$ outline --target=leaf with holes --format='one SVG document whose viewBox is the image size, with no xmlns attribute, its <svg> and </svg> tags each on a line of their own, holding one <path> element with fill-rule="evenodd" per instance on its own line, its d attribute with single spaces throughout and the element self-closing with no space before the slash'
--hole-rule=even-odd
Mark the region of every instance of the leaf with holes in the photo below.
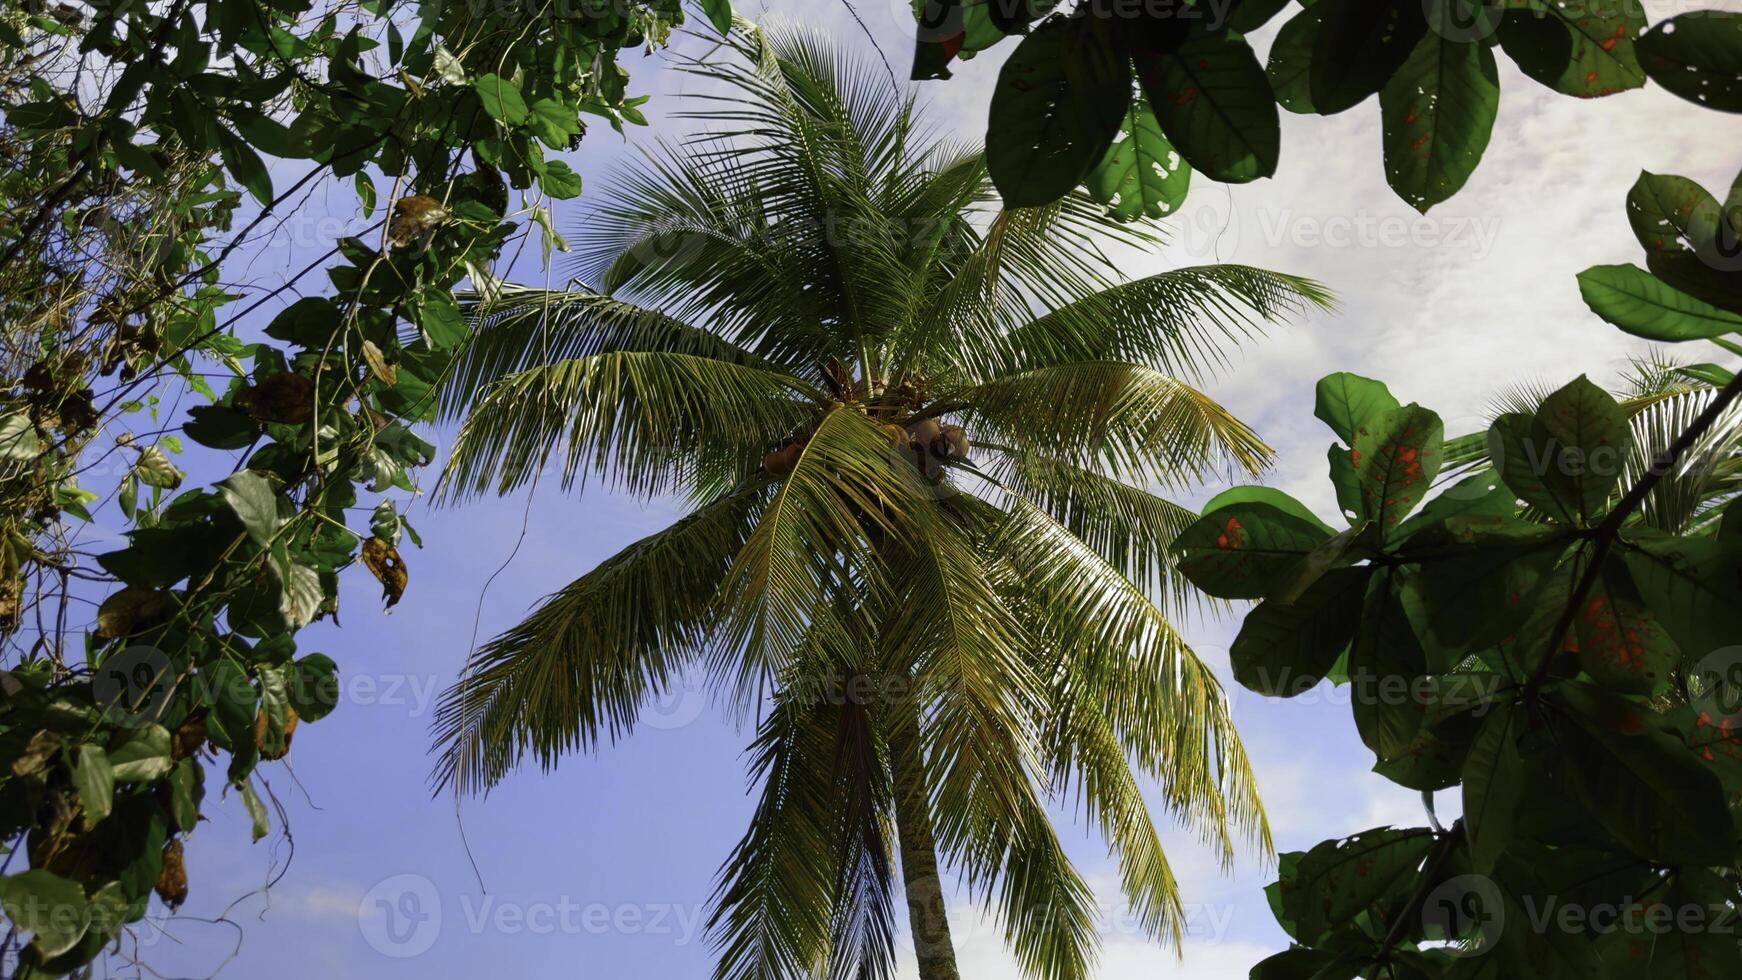
<svg viewBox="0 0 1742 980">
<path fill-rule="evenodd" d="M 1193 169 L 1215 180 L 1233 183 L 1248 182 L 1274 174 L 1280 153 L 1280 124 L 1278 110 L 1263 67 L 1244 38 L 1223 32 L 1211 32 L 1195 19 L 1178 46 L 1134 53 L 1133 58 L 1143 90 L 1167 138 Z"/>
<path fill-rule="evenodd" d="M 1406 201 L 1423 213 L 1454 195 L 1469 179 L 1488 145 L 1499 107 L 1499 84 L 1495 59 L 1488 45 L 1454 40 L 1430 32 L 1381 92 L 1385 165 L 1389 185 Z"/>
<path fill-rule="evenodd" d="M 1685 14 L 1657 24 L 1638 43 L 1638 56 L 1644 70 L 1653 80 L 1678 96 L 1706 107 L 1729 112 L 1742 112 L 1742 13 L 1716 10 L 1703 10 Z"/>
<path fill-rule="evenodd" d="M 1174 211 L 1185 201 L 1192 170 L 1167 140 L 1146 101 L 1134 100 L 1129 110 L 1120 136 L 1085 182 L 1085 188 L 1096 201 L 1109 207 L 1112 215 L 1127 222 L 1141 217 L 1160 218 Z"/>
<path fill-rule="evenodd" d="M 1554 90 L 1577 97 L 1596 98 L 1644 86 L 1646 77 L 1635 51 L 1635 39 L 1647 24 L 1643 8 L 1633 3 L 1594 4 L 1584 0 L 1512 0 L 1497 33 L 1501 46 L 1525 74 Z"/>
<path fill-rule="evenodd" d="M 1104 158 L 1128 111 L 1132 98 L 1129 62 L 1107 39 L 1100 21 L 1093 18 L 1056 18 L 1041 25 L 1020 44 L 1003 67 L 993 94 L 986 147 L 987 169 L 1008 207 L 1031 207 L 1049 204 L 1068 193 Z"/>
</svg>

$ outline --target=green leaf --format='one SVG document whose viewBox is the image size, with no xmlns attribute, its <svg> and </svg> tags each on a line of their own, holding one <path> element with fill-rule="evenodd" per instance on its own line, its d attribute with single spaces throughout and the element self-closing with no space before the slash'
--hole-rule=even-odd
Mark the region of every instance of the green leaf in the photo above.
<svg viewBox="0 0 1742 980">
<path fill-rule="evenodd" d="M 289 679 L 288 696 L 290 705 L 303 721 L 314 722 L 324 718 L 336 708 L 340 691 L 337 665 L 328 656 L 316 653 L 297 660 Z"/>
<path fill-rule="evenodd" d="M 1606 563 L 1574 619 L 1580 665 L 1597 683 L 1618 693 L 1646 695 L 1657 693 L 1667 685 L 1682 654 L 1653 609 L 1644 604 L 1623 562 L 1613 561 Z"/>
<path fill-rule="evenodd" d="M 540 185 L 546 194 L 555 199 L 569 199 L 579 196 L 583 190 L 583 182 L 581 176 L 561 160 L 551 160 L 546 163 L 544 171 L 540 178 Z"/>
<path fill-rule="evenodd" d="M 1229 650 L 1235 680 L 1255 693 L 1275 697 L 1294 697 L 1311 689 L 1323 679 L 1354 638 L 1371 569 L 1341 568 L 1328 571 L 1291 604 L 1268 599 L 1249 612 Z"/>
<path fill-rule="evenodd" d="M 1340 957 L 1335 953 L 1298 946 L 1266 958 L 1251 969 L 1249 980 L 1353 980 L 1361 974 L 1362 964 L 1356 957 Z"/>
<path fill-rule="evenodd" d="M 1401 405 L 1382 382 L 1345 372 L 1327 375 L 1318 382 L 1315 391 L 1315 416 L 1328 425 L 1345 444 L 1353 445 L 1356 430 L 1376 416 L 1399 409 Z"/>
<path fill-rule="evenodd" d="M 1323 15 L 1321 9 L 1316 5 L 1300 11 L 1283 26 L 1270 47 L 1266 72 L 1277 103 L 1291 112 L 1305 114 L 1316 112 L 1311 99 L 1311 71 L 1312 57 Z"/>
<path fill-rule="evenodd" d="M 1656 24 L 1638 43 L 1639 61 L 1652 79 L 1676 95 L 1706 107 L 1728 112 L 1742 112 L 1742 12 L 1700 9 Z"/>
<path fill-rule="evenodd" d="M 1643 7 L 1633 3 L 1593 4 L 1584 0 L 1514 0 L 1499 27 L 1498 38 L 1502 47 L 1524 73 L 1540 83 L 1565 94 L 1583 98 L 1600 97 L 1644 86 L 1645 76 L 1635 52 L 1635 39 L 1647 24 Z"/>
<path fill-rule="evenodd" d="M 268 546 L 285 522 L 294 512 L 294 507 L 277 493 L 275 480 L 253 470 L 243 470 L 218 483 L 222 497 L 241 522 L 251 540 L 258 546 Z"/>
<path fill-rule="evenodd" d="M 725 35 L 729 33 L 733 23 L 733 10 L 730 0 L 700 0 L 702 8 L 712 24 L 720 34 Z"/>
<path fill-rule="evenodd" d="M 1648 253 L 1689 254 L 1699 251 L 1703 241 L 1709 239 L 1716 230 L 1720 217 L 1720 207 L 1715 197 L 1697 183 L 1684 177 L 1654 174 L 1647 171 L 1641 174 L 1629 191 L 1627 198 L 1628 219 L 1640 244 Z"/>
<path fill-rule="evenodd" d="M 1607 511 L 1610 497 L 1620 479 L 1633 442 L 1632 431 L 1625 412 L 1613 397 L 1582 375 L 1544 400 L 1538 411 L 1533 433 L 1546 434 L 1549 466 L 1546 485 L 1557 494 L 1564 509 L 1582 522 L 1591 524 Z"/>
<path fill-rule="evenodd" d="M 1362 740 L 1382 763 L 1396 760 L 1409 751 L 1421 735 L 1426 705 L 1419 703 L 1420 680 L 1429 673 L 1426 653 L 1409 614 L 1414 595 L 1401 585 L 1395 572 L 1372 575 L 1366 603 L 1360 614 L 1348 670 L 1352 691 L 1352 714 Z"/>
<path fill-rule="evenodd" d="M 253 725 L 259 693 L 235 663 L 226 658 L 201 669 L 201 691 L 210 709 L 207 721 L 208 733 L 219 746 L 234 750 L 241 746 L 253 744 Z"/>
<path fill-rule="evenodd" d="M 1212 497 L 1201 509 L 1204 514 L 1212 513 L 1225 507 L 1241 503 L 1259 503 L 1269 505 L 1320 527 L 1328 538 L 1337 533 L 1332 526 L 1324 522 L 1304 504 L 1281 490 L 1270 486 L 1234 486 Z"/>
<path fill-rule="evenodd" d="M 1302 941 L 1313 946 L 1335 932 L 1350 929 L 1356 916 L 1398 892 L 1407 892 L 1414 883 L 1415 874 L 1434 845 L 1435 835 L 1431 830 L 1381 828 L 1340 840 L 1321 842 L 1300 858 L 1292 875 L 1281 878 L 1281 902 L 1286 913 L 1296 924 Z"/>
<path fill-rule="evenodd" d="M 1443 461 L 1443 424 L 1437 414 L 1413 404 L 1371 416 L 1355 429 L 1350 458 L 1358 478 L 1363 501 L 1363 511 L 1387 536 L 1424 499 Z"/>
<path fill-rule="evenodd" d="M 260 695 L 260 711 L 265 723 L 259 731 L 258 747 L 263 758 L 274 759 L 282 757 L 288 750 L 287 731 L 290 703 L 289 685 L 285 674 L 277 668 L 263 667 L 257 671 L 257 679 Z"/>
<path fill-rule="evenodd" d="M 528 122 L 530 111 L 518 87 L 513 83 L 495 74 L 486 74 L 472 81 L 472 87 L 479 97 L 486 112 L 495 119 L 510 126 L 517 126 Z"/>
<path fill-rule="evenodd" d="M 1653 715 L 1639 705 L 1589 685 L 1568 682 L 1557 687 L 1552 695 L 1569 715 L 1555 728 L 1555 744 L 1567 767 L 1575 797 L 1607 832 L 1640 857 L 1670 864 L 1729 865 L 1736 859 L 1735 835 L 1725 795 L 1716 776 L 1701 765 L 1679 738 L 1656 728 Z"/>
<path fill-rule="evenodd" d="M 83 937 L 89 925 L 90 914 L 84 890 L 79 884 L 42 869 L 32 869 L 21 873 L 0 878 L 0 905 L 16 928 L 33 934 L 32 946 L 42 958 L 51 958 L 69 950 Z"/>
<path fill-rule="evenodd" d="M 1454 195 L 1469 179 L 1488 145 L 1499 106 L 1499 83 L 1494 56 L 1487 44 L 1452 40 L 1431 31 L 1381 91 L 1387 181 L 1399 196 L 1423 213 Z"/>
<path fill-rule="evenodd" d="M 1053 203 L 1079 184 L 1106 155 L 1132 101 L 1129 62 L 1103 32 L 1102 19 L 1084 17 L 1048 19 L 1023 40 L 1002 67 L 992 99 L 985 157 L 989 174 L 1008 207 L 1035 207 Z"/>
<path fill-rule="evenodd" d="M 417 322 L 430 348 L 438 351 L 458 346 L 468 335 L 468 327 L 451 292 L 447 289 L 430 286 L 423 291 L 419 305 Z"/>
<path fill-rule="evenodd" d="M 179 760 L 171 774 L 171 815 L 176 829 L 184 833 L 192 832 L 199 820 L 199 804 L 203 795 L 203 773 L 198 757 L 190 757 Z"/>
<path fill-rule="evenodd" d="M 1735 645 L 1742 634 L 1742 545 L 1727 525 L 1718 538 L 1686 538 L 1643 529 L 1624 530 L 1618 546 L 1641 598 L 1689 658 L 1701 658 L 1714 651 Z M 1738 512 L 1733 504 L 1724 521 L 1728 525 Z"/>
<path fill-rule="evenodd" d="M 35 459 L 44 450 L 41 441 L 27 413 L 18 411 L 0 416 L 0 458 L 25 461 Z"/>
<path fill-rule="evenodd" d="M 1165 137 L 1146 100 L 1137 99 L 1128 111 L 1122 134 L 1085 182 L 1086 191 L 1098 202 L 1108 206 L 1113 215 L 1125 222 L 1141 217 L 1159 218 L 1173 212 L 1184 202 L 1190 182 L 1191 170 Z"/>
<path fill-rule="evenodd" d="M 554 99 L 544 98 L 531 103 L 529 121 L 534 132 L 542 142 L 551 148 L 560 150 L 568 148 L 571 137 L 581 132 L 581 124 L 576 110 Z"/>
<path fill-rule="evenodd" d="M 1215 180 L 1241 184 L 1274 174 L 1280 151 L 1280 125 L 1277 107 L 1263 67 L 1245 40 L 1238 35 L 1210 30 L 1199 19 L 1192 20 L 1182 43 L 1164 50 L 1134 52 L 1133 58 L 1145 96 L 1168 140 L 1193 169 Z"/>
<path fill-rule="evenodd" d="M 136 731 L 130 739 L 107 755 L 115 783 L 150 783 L 167 774 L 173 766 L 171 755 L 171 734 L 162 725 L 151 725 Z"/>
<path fill-rule="evenodd" d="M 1493 708 L 1484 719 L 1466 757 L 1462 773 L 1463 815 L 1470 848 L 1472 869 L 1476 874 L 1487 875 L 1492 873 L 1495 863 L 1511 841 L 1514 817 L 1525 804 L 1526 791 L 1525 774 L 1516 743 L 1529 722 L 1524 709 L 1515 702 L 1506 702 Z"/>
<path fill-rule="evenodd" d="M 1261 598 L 1292 579 L 1309 553 L 1331 537 L 1321 526 L 1264 503 L 1244 503 L 1225 507 L 1204 516 L 1180 534 L 1173 544 L 1181 572 L 1197 586 L 1217 598 Z"/>
<path fill-rule="evenodd" d="M 262 205 L 270 205 L 274 196 L 271 178 L 262 159 L 247 142 L 224 126 L 220 124 L 213 127 L 218 137 L 218 147 L 226 168 L 249 193 Z"/>
<path fill-rule="evenodd" d="M 1742 314 L 1724 310 L 1674 288 L 1639 267 L 1631 265 L 1594 266 L 1579 275 L 1580 292 L 1588 307 L 1606 321 L 1635 336 L 1667 342 L 1707 339 L 1742 330 Z"/>
<path fill-rule="evenodd" d="M 1314 41 L 1309 78 L 1311 103 L 1316 112 L 1326 115 L 1347 111 L 1380 91 L 1408 59 L 1428 30 L 1423 5 L 1419 0 L 1322 0 L 1314 7 L 1323 17 Z"/>
<path fill-rule="evenodd" d="M 1572 525 L 1577 522 L 1576 512 L 1563 501 L 1572 495 L 1564 490 L 1567 481 L 1557 468 L 1558 461 L 1546 432 L 1534 416 L 1518 413 L 1507 413 L 1495 419 L 1490 432 L 1490 452 L 1504 483 L 1517 497 L 1561 524 Z"/>
<path fill-rule="evenodd" d="M 84 812 L 84 826 L 88 830 L 107 817 L 113 806 L 115 779 L 109 757 L 99 745 L 85 744 L 80 747 L 77 762 L 73 770 L 73 778 Z"/>
<path fill-rule="evenodd" d="M 256 842 L 266 836 L 270 828 L 269 818 L 267 809 L 255 790 L 251 778 L 244 778 L 238 783 L 246 810 L 251 820 L 251 839 Z"/>
</svg>

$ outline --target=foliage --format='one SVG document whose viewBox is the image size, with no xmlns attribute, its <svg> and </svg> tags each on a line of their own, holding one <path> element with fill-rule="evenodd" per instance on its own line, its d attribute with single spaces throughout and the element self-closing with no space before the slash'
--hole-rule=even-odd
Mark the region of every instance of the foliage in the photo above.
<svg viewBox="0 0 1742 980">
<path fill-rule="evenodd" d="M 1459 788 L 1464 815 L 1449 828 L 1377 829 L 1284 856 L 1270 904 L 1296 945 L 1256 966 L 1252 977 L 1720 977 L 1742 970 L 1734 936 L 1742 781 L 1734 693 L 1742 623 L 1742 512 L 1736 509 L 1740 382 L 1725 373 L 1722 391 L 1665 363 L 1646 363 L 1625 402 L 1581 378 L 1543 397 L 1515 396 L 1474 451 L 1468 438 L 1445 441 L 1437 414 L 1399 401 L 1379 382 L 1344 373 L 1320 381 L 1315 412 L 1340 438 L 1329 451 L 1330 475 L 1347 529 L 1338 534 L 1289 497 L 1253 487 L 1216 506 L 1174 542 L 1181 573 L 1214 596 L 1259 599 L 1230 649 L 1236 679 L 1266 696 L 1294 697 L 1327 678 L 1351 686 L 1354 722 L 1384 777 L 1425 794 Z M 1611 306 L 1626 323 L 1673 336 L 1677 324 Z M 1467 474 L 1427 498 L 1448 457 Z M 1630 200 L 1635 216 L 1660 178 L 1645 177 Z"/>
<path fill-rule="evenodd" d="M 1012 207 L 1051 203 L 1081 184 L 1122 217 L 1173 210 L 1186 195 L 1183 165 L 1132 163 L 1132 149 L 1140 146 L 1151 161 L 1178 160 L 1215 181 L 1246 182 L 1273 175 L 1280 157 L 1279 106 L 1295 113 L 1338 114 L 1379 96 L 1387 180 L 1400 197 L 1423 212 L 1454 195 L 1472 175 L 1490 139 L 1500 101 L 1495 46 L 1532 79 L 1565 95 L 1594 98 L 1643 87 L 1649 78 L 1682 98 L 1724 112 L 1742 112 L 1742 12 L 1691 11 L 1653 26 L 1637 3 L 1593 3 L 1582 0 L 1307 0 L 1281 28 L 1264 65 L 1244 38 L 1288 8 L 1287 0 L 1110 4 L 1048 0 L 912 0 L 919 27 L 913 78 L 948 78 L 951 60 L 970 57 L 1014 34 L 1022 38 L 1001 73 L 990 112 L 989 165 L 999 190 Z"/>
<path fill-rule="evenodd" d="M 172 908 L 187 897 L 181 842 L 201 818 L 209 766 L 243 799 L 258 838 L 269 829 L 256 766 L 285 754 L 299 722 L 317 721 L 336 706 L 337 664 L 297 649 L 296 630 L 337 613 L 337 574 L 360 559 L 395 602 L 408 581 L 397 547 L 410 530 L 394 503 L 434 452 L 410 427 L 436 417 L 432 390 L 468 329 L 451 291 L 466 276 L 480 277 L 511 237 L 550 223 L 543 201 L 579 194 L 580 178 L 552 152 L 571 148 L 591 113 L 615 125 L 642 121 L 615 57 L 621 49 L 660 42 L 682 17 L 677 0 L 565 6 L 563 17 L 510 4 L 310 4 L 304 0 L 166 0 L 149 4 L 9 6 L 0 18 L 0 145 L 9 164 L 0 179 L 0 314 L 6 346 L 0 413 L 0 629 L 38 623 L 35 642 L 16 643 L 0 681 L 0 835 L 30 863 L 0 881 L 0 902 L 16 927 L 20 976 L 77 970 L 146 910 L 153 890 Z M 119 455 L 127 461 L 113 499 L 129 527 L 126 546 L 90 559 L 74 545 L 99 500 L 75 479 Z M 237 287 L 231 260 L 254 252 L 260 232 L 287 229 L 292 242 L 330 250 L 272 290 Z M 352 183 L 368 232 L 334 241 L 312 233 L 300 200 L 335 177 Z M 183 440 L 226 454 L 231 475 L 213 485 L 183 489 Z M 132 412 L 158 437 L 116 433 Z M 171 406 L 186 394 L 204 401 L 184 416 Z M 320 270 L 331 286 L 310 290 L 299 280 Z M 93 622 L 75 614 L 78 601 L 98 603 Z M 269 315 L 291 288 L 304 297 Z"/>
<path fill-rule="evenodd" d="M 1104 246 L 1147 241 L 1147 229 L 1114 223 L 1083 197 L 1037 210 L 1000 210 L 980 152 L 926 139 L 909 99 L 811 34 L 747 30 L 730 38 L 735 57 L 690 66 L 715 86 L 696 96 L 734 137 L 665 148 L 620 179 L 600 213 L 576 234 L 582 287 L 556 292 L 495 283 L 467 307 L 481 322 L 441 395 L 447 411 L 465 419 L 440 490 L 451 499 L 521 488 L 549 471 L 571 486 L 593 478 L 635 495 L 682 494 L 694 503 L 687 516 L 596 566 L 487 645 L 438 709 L 439 784 L 482 792 L 526 761 L 550 768 L 567 752 L 596 749 L 632 730 L 649 705 L 697 674 L 737 716 L 761 718 L 751 754 L 762 797 L 753 823 L 722 871 L 712 924 L 721 977 L 890 976 L 896 833 L 911 907 L 940 856 L 1002 920 L 1016 958 L 1033 977 L 1084 977 L 1095 954 L 1089 890 L 1063 853 L 1045 805 L 1072 801 L 1117 854 L 1124 890 L 1149 935 L 1177 935 L 1181 900 L 1131 766 L 1161 781 L 1166 806 L 1229 857 L 1234 836 L 1267 834 L 1220 688 L 1140 585 L 1157 585 L 1172 608 L 1189 601 L 1165 548 L 1192 515 L 1145 487 L 1188 483 L 1210 467 L 1262 468 L 1269 448 L 1191 383 L 1266 322 L 1326 299 L 1314 283 L 1236 265 L 1182 270 L 1122 283 Z"/>
</svg>

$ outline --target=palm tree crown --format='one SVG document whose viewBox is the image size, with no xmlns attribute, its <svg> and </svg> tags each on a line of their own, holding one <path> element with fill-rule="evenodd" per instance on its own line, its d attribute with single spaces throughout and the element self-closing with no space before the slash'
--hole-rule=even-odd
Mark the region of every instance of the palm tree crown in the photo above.
<svg viewBox="0 0 1742 980">
<path fill-rule="evenodd" d="M 752 766 L 764 789 L 751 827 L 722 869 L 712 924 L 722 978 L 887 976 L 893 971 L 897 853 L 924 977 L 954 977 L 936 873 L 939 860 L 1000 918 L 1017 959 L 1034 977 L 1085 977 L 1096 954 L 1091 892 L 1063 854 L 1046 806 L 1071 800 L 1117 856 L 1127 901 L 1152 935 L 1178 938 L 1183 907 L 1135 773 L 1159 779 L 1167 808 L 1231 860 L 1236 837 L 1269 848 L 1268 829 L 1221 688 L 1166 618 L 1188 598 L 1165 547 L 1195 515 L 1142 487 L 1183 485 L 1217 468 L 1261 469 L 1270 453 L 1259 437 L 1192 385 L 1265 321 L 1327 300 L 1315 283 L 1254 269 L 1219 265 L 1122 281 L 1102 245 L 1153 241 L 1149 229 L 1115 223 L 1084 198 L 1037 210 L 999 211 L 979 150 L 925 137 L 912 100 L 809 34 L 740 27 L 728 58 L 687 65 L 707 80 L 708 138 L 656 151 L 622 178 L 577 237 L 585 287 L 556 292 L 496 284 L 474 301 L 480 328 L 444 384 L 444 409 L 464 422 L 439 492 L 449 499 L 517 489 L 554 464 L 566 486 L 593 477 L 637 495 L 681 494 L 694 504 L 687 517 L 624 550 L 548 598 L 523 622 L 486 645 L 439 706 L 437 783 L 482 792 L 529 758 L 544 766 L 629 733 L 641 708 L 689 671 L 703 671 L 738 717 L 758 717 Z"/>
</svg>

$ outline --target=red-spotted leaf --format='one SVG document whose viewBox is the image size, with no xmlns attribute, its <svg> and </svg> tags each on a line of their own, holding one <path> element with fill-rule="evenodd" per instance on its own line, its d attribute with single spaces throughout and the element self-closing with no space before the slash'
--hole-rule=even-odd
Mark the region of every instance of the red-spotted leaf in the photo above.
<svg viewBox="0 0 1742 980">
<path fill-rule="evenodd" d="M 1624 565 L 1617 561 L 1607 565 L 1575 614 L 1574 629 L 1582 669 L 1604 687 L 1625 694 L 1653 694 L 1668 684 L 1681 652 L 1652 609 L 1642 601 Z"/>
<path fill-rule="evenodd" d="M 1526 75 L 1558 92 L 1591 99 L 1643 86 L 1647 77 L 1635 53 L 1635 39 L 1647 24 L 1643 8 L 1633 3 L 1594 4 L 1586 0 L 1511 0 L 1509 10 L 1500 24 L 1498 34 L 1501 46 Z"/>
<path fill-rule="evenodd" d="M 1443 424 L 1436 413 L 1414 404 L 1377 414 L 1359 425 L 1355 431 L 1350 458 L 1360 483 L 1364 514 L 1388 534 L 1424 499 L 1440 469 L 1443 458 Z"/>
<path fill-rule="evenodd" d="M 1499 84 L 1494 55 L 1485 43 L 1455 40 L 1430 31 L 1381 93 L 1386 173 L 1391 188 L 1422 213 L 1455 194 L 1470 177 L 1488 145 L 1499 106 Z"/>
<path fill-rule="evenodd" d="M 1264 503 L 1240 503 L 1210 512 L 1181 533 L 1172 545 L 1181 571 L 1193 583 L 1211 595 L 1221 598 L 1259 599 L 1294 577 L 1309 554 L 1332 536 L 1319 525 Z"/>
<path fill-rule="evenodd" d="M 1334 931 L 1346 927 L 1356 916 L 1382 900 L 1409 891 L 1436 838 L 1432 830 L 1379 828 L 1342 840 L 1323 841 L 1299 858 L 1293 874 L 1282 877 L 1279 897 L 1285 914 L 1296 923 L 1299 938 L 1310 945 Z"/>
</svg>

